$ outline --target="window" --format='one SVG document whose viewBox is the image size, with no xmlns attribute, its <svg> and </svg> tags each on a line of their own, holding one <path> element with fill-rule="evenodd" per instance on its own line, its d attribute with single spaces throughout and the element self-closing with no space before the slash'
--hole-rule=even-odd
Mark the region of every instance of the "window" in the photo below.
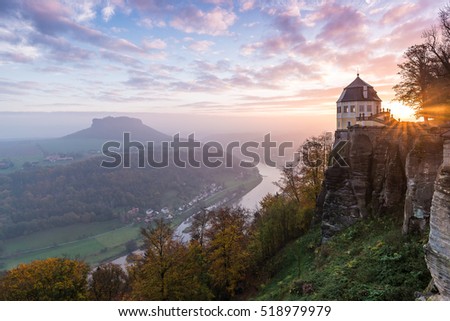
<svg viewBox="0 0 450 321">
<path fill-rule="evenodd" d="M 347 126 L 350 127 L 351 126 L 351 122 L 349 121 L 348 120 Z"/>
<path fill-rule="evenodd" d="M 351 105 L 350 107 L 350 111 L 351 113 L 355 113 L 356 109 L 356 106 L 355 105 Z"/>
<path fill-rule="evenodd" d="M 367 105 L 367 112 L 370 113 L 372 112 L 372 106 L 371 105 Z"/>
<path fill-rule="evenodd" d="M 360 113 L 364 113 L 365 112 L 364 105 L 360 105 L 359 107 L 359 111 Z"/>
<path fill-rule="evenodd" d="M 337 113 L 341 113 L 341 107 L 339 107 L 341 106 L 337 107 Z"/>
<path fill-rule="evenodd" d="M 344 113 L 348 113 L 348 106 L 344 106 Z"/>
</svg>

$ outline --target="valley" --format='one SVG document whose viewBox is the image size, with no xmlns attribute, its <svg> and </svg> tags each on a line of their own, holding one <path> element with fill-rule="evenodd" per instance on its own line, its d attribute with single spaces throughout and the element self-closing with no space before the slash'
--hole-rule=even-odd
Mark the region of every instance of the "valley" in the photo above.
<svg viewBox="0 0 450 321">
<path fill-rule="evenodd" d="M 99 166 L 102 158 L 99 154 L 101 145 L 108 137 L 99 138 L 95 127 L 89 132 L 90 136 L 81 138 L 77 137 L 27 142 L 0 142 L 0 148 L 16 165 L 23 161 L 22 168 L 15 166 L 0 173 L 0 233 L 0 240 L 3 250 L 0 254 L 1 269 L 11 269 L 19 264 L 49 257 L 79 258 L 94 266 L 135 250 L 141 243 L 140 230 L 158 220 L 168 221 L 174 228 L 202 208 L 236 204 L 242 196 L 259 184 L 262 179 L 256 168 L 247 169 L 237 168 L 178 168 L 173 165 L 166 168 L 128 168 L 106 169 Z M 136 130 L 136 126 L 126 127 L 131 124 L 125 120 L 118 130 Z M 141 138 L 147 128 L 140 126 Z M 109 131 L 107 135 L 115 136 L 114 131 Z M 133 165 L 137 155 L 132 154 Z M 59 155 L 53 158 L 48 155 Z"/>
</svg>

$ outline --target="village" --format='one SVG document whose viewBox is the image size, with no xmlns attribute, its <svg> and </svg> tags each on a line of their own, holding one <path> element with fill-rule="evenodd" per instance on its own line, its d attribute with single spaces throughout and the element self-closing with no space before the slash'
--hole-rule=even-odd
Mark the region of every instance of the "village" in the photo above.
<svg viewBox="0 0 450 321">
<path fill-rule="evenodd" d="M 121 221 L 129 223 L 141 223 L 149 224 L 156 219 L 164 219 L 162 220 L 172 221 L 177 218 L 181 218 L 183 220 L 188 216 L 194 214 L 202 209 L 211 210 L 226 204 L 238 194 L 234 192 L 231 196 L 226 196 L 217 201 L 211 201 L 218 193 L 224 190 L 224 186 L 220 184 L 212 183 L 203 188 L 203 189 L 200 193 L 190 200 L 175 208 L 169 206 L 165 206 L 159 209 L 149 208 L 145 210 L 138 207 L 133 207 L 125 213 L 121 215 Z"/>
</svg>

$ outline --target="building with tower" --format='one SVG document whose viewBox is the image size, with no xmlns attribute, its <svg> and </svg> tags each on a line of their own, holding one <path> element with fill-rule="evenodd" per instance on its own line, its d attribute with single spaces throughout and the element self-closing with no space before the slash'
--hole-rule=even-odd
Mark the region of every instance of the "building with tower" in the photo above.
<svg viewBox="0 0 450 321">
<path fill-rule="evenodd" d="M 382 101 L 378 96 L 376 91 L 373 86 L 370 85 L 361 79 L 358 72 L 356 79 L 347 86 L 344 89 L 336 103 L 337 107 L 337 115 L 336 119 L 337 123 L 337 130 L 346 130 L 351 126 L 357 125 L 366 126 L 385 126 L 390 119 L 390 111 L 382 109 Z"/>
</svg>

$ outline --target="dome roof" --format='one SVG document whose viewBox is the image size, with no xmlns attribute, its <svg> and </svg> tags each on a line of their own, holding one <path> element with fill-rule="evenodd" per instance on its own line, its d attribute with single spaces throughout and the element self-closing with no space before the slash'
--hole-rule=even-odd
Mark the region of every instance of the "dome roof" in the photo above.
<svg viewBox="0 0 450 321">
<path fill-rule="evenodd" d="M 346 87 L 344 89 L 342 93 L 337 102 L 338 103 L 342 102 L 363 101 L 377 101 L 381 102 L 381 100 L 378 96 L 377 93 L 373 87 L 361 79 L 358 74 L 355 80 Z M 364 95 L 365 88 L 367 91 L 366 95 Z"/>
</svg>

